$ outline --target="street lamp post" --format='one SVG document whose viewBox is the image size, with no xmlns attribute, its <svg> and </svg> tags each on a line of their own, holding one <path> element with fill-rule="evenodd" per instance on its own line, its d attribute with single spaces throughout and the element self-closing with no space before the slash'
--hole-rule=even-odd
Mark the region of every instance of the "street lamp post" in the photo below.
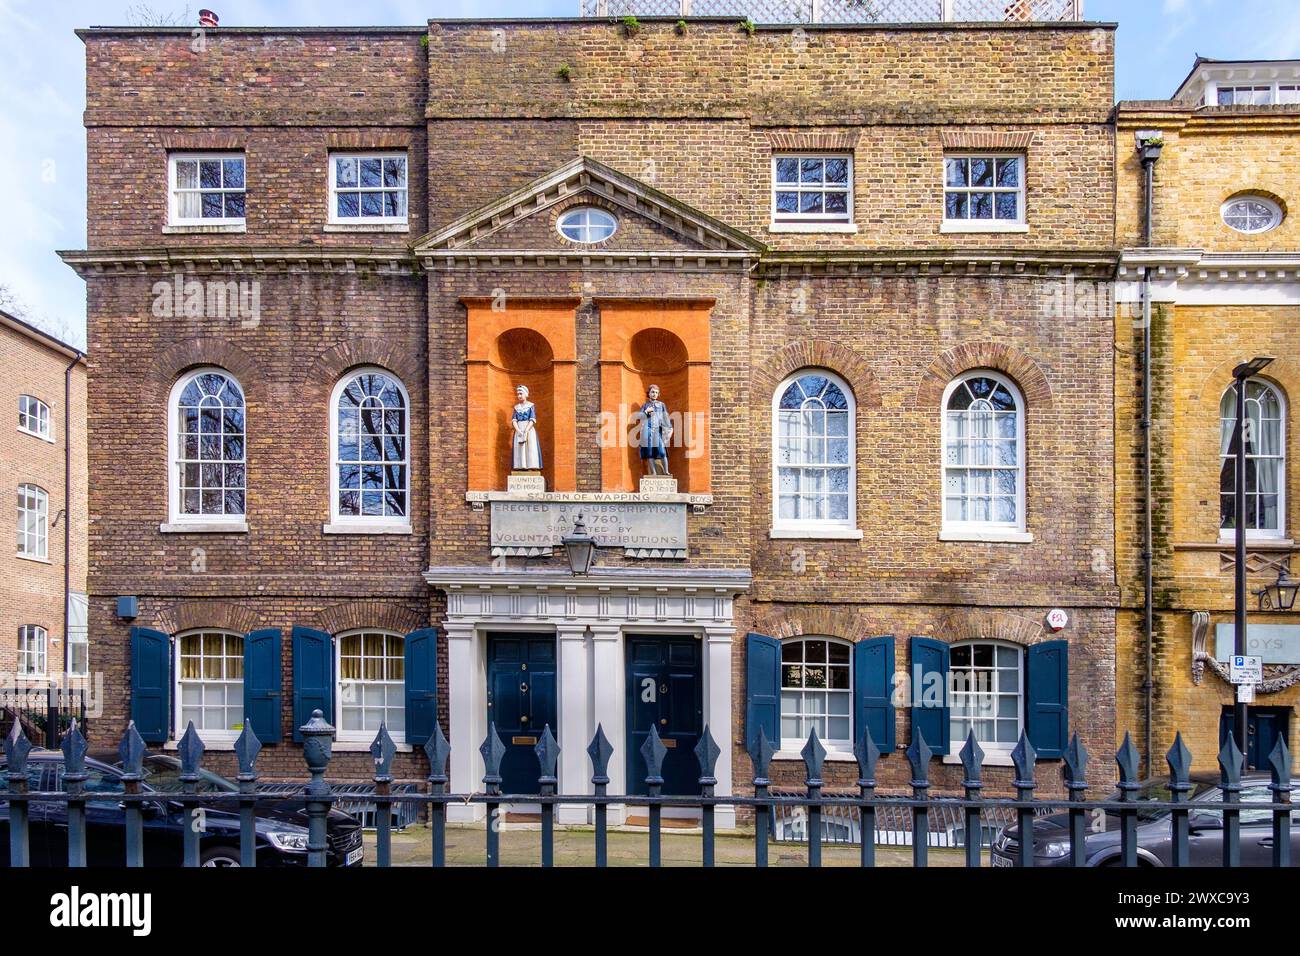
<svg viewBox="0 0 1300 956">
<path fill-rule="evenodd" d="M 1247 563 L 1245 518 L 1246 506 L 1246 407 L 1246 383 L 1274 361 L 1272 357 L 1257 357 L 1236 367 L 1233 374 L 1236 385 L 1236 417 L 1232 446 L 1236 451 L 1235 469 L 1234 522 L 1235 540 L 1234 655 L 1245 655 L 1247 647 Z M 1234 729 L 1239 749 L 1244 756 L 1248 751 L 1248 705 L 1242 700 L 1241 685 L 1234 685 Z"/>
</svg>

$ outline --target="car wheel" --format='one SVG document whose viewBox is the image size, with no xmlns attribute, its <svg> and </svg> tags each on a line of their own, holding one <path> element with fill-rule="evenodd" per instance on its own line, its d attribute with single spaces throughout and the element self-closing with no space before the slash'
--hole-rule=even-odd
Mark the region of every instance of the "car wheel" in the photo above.
<svg viewBox="0 0 1300 956">
<path fill-rule="evenodd" d="M 224 868 L 241 866 L 239 851 L 224 847 L 219 847 L 208 850 L 202 854 L 200 861 L 201 867 L 220 867 Z"/>
</svg>

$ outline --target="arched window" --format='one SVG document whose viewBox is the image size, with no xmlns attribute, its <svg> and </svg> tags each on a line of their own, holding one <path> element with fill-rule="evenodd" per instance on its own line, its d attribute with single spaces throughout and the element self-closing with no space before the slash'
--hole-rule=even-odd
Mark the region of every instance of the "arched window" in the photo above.
<svg viewBox="0 0 1300 956">
<path fill-rule="evenodd" d="M 23 625 L 18 628 L 17 665 L 19 677 L 44 677 L 47 671 L 48 634 L 45 628 L 34 625 Z"/>
<path fill-rule="evenodd" d="M 1024 708 L 1023 649 L 1016 645 L 999 642 L 968 642 L 951 645 L 950 654 L 950 736 L 954 753 L 963 744 L 971 730 L 985 752 L 1009 752 L 1014 749 L 1024 726 Z"/>
<path fill-rule="evenodd" d="M 1006 378 L 991 371 L 977 371 L 962 375 L 949 384 L 944 397 L 943 444 L 944 530 L 955 532 L 1023 532 L 1025 524 L 1025 467 L 1023 402 L 1016 387 Z"/>
<path fill-rule="evenodd" d="M 177 710 L 176 735 L 182 734 L 191 721 L 206 741 L 234 740 L 244 727 L 244 636 L 234 633 L 204 630 L 179 635 L 177 642 L 176 690 Z"/>
<path fill-rule="evenodd" d="M 774 397 L 774 530 L 805 531 L 855 529 L 856 503 L 855 407 L 850 389 L 841 379 L 823 370 L 803 370 L 782 383 Z"/>
<path fill-rule="evenodd" d="M 781 686 L 781 750 L 797 753 L 802 750 L 810 733 L 815 730 L 828 751 L 851 752 L 853 748 L 851 646 L 847 642 L 821 637 L 807 637 L 784 641 L 782 645 Z"/>
<path fill-rule="evenodd" d="M 409 525 L 409 401 L 403 384 L 384 370 L 372 368 L 352 373 L 336 386 L 331 402 L 332 520 L 341 525 Z"/>
<path fill-rule="evenodd" d="M 405 741 L 405 638 L 401 635 L 375 630 L 363 630 L 341 635 L 338 641 L 338 716 L 339 739 L 369 743 L 384 723 L 395 742 Z"/>
<path fill-rule="evenodd" d="M 44 402 L 30 395 L 19 396 L 18 425 L 19 430 L 44 439 L 48 441 L 52 439 L 50 409 Z"/>
<path fill-rule="evenodd" d="M 17 488 L 17 556 L 44 561 L 48 559 L 48 516 L 49 506 L 47 492 L 36 485 L 22 484 Z"/>
<path fill-rule="evenodd" d="M 1245 429 L 1246 471 L 1244 524 L 1248 535 L 1260 537 L 1282 537 L 1285 526 L 1285 402 L 1279 388 L 1266 381 L 1252 378 L 1246 382 L 1246 425 Z M 1235 493 L 1237 447 L 1234 443 L 1237 392 L 1235 384 L 1228 388 L 1221 401 L 1220 443 L 1221 453 L 1221 532 L 1234 533 L 1237 526 Z"/>
<path fill-rule="evenodd" d="M 196 371 L 181 378 L 173 388 L 170 405 L 172 477 L 171 494 L 171 519 L 173 523 L 214 522 L 242 523 L 246 512 L 246 417 L 244 395 L 239 383 L 225 370 L 210 368 Z"/>
</svg>

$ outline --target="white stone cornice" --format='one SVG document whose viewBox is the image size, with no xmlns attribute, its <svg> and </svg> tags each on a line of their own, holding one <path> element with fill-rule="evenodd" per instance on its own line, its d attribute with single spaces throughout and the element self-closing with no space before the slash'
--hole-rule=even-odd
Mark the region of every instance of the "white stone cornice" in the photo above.
<svg viewBox="0 0 1300 956">
<path fill-rule="evenodd" d="M 1115 288 L 1117 303 L 1137 303 L 1141 301 L 1143 274 L 1151 282 L 1152 302 L 1194 306 L 1238 305 L 1247 306 L 1300 306 L 1300 252 L 1212 252 L 1200 249 L 1128 249 L 1122 255 Z"/>
<path fill-rule="evenodd" d="M 749 571 L 725 569 L 677 569 L 593 568 L 590 574 L 581 577 L 563 569 L 518 569 L 496 570 L 490 567 L 442 567 L 428 569 L 423 575 L 429 585 L 444 591 L 508 591 L 521 589 L 593 592 L 617 590 L 678 591 L 710 592 L 735 595 L 748 590 L 753 580 Z"/>
</svg>

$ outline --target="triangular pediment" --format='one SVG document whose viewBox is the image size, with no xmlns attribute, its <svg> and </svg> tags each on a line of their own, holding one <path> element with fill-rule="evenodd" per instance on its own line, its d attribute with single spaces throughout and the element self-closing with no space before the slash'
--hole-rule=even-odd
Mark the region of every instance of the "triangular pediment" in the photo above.
<svg viewBox="0 0 1300 956">
<path fill-rule="evenodd" d="M 765 249 L 757 240 L 635 178 L 590 158 L 580 157 L 544 176 L 466 215 L 451 224 L 416 241 L 412 249 L 417 256 L 438 256 L 470 251 L 491 251 L 499 254 L 689 256 L 755 257 Z M 620 218 L 620 230 L 609 241 L 589 248 L 564 241 L 552 226 L 555 212 L 584 200 L 615 212 Z"/>
</svg>

